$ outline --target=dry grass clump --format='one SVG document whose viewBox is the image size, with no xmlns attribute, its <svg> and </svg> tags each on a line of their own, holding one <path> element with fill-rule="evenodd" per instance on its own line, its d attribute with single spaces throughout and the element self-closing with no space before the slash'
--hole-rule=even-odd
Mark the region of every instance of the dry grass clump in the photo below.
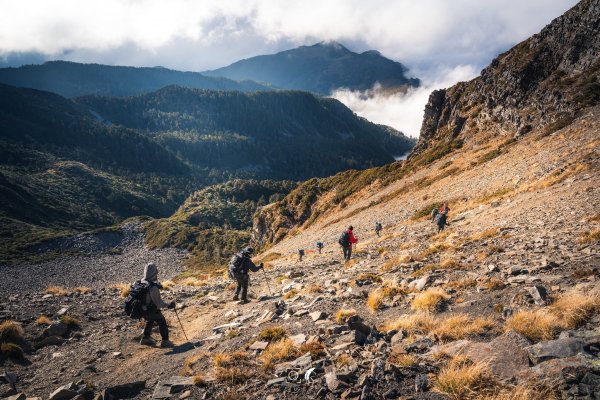
<svg viewBox="0 0 600 400">
<path fill-rule="evenodd" d="M 563 327 L 571 329 L 579 327 L 589 320 L 596 312 L 600 311 L 600 296 L 596 295 L 585 295 L 581 293 L 573 291 L 560 296 L 550 307 L 550 312 L 556 316 L 560 320 Z"/>
<path fill-rule="evenodd" d="M 183 365 L 180 375 L 185 376 L 195 376 L 197 372 L 196 368 L 200 362 L 208 358 L 210 354 L 204 351 L 200 351 L 194 354 L 193 354 L 185 359 Z"/>
<path fill-rule="evenodd" d="M 462 400 L 474 397 L 475 393 L 483 391 L 490 386 L 490 373 L 488 368 L 485 364 L 479 363 L 471 364 L 462 360 L 459 362 L 450 362 L 449 365 L 443 368 L 438 375 L 435 384 L 435 390 L 441 393 L 448 395 L 451 399 Z"/>
<path fill-rule="evenodd" d="M 305 292 L 310 294 L 319 293 L 323 293 L 324 291 L 324 290 L 322 286 L 317 284 L 311 284 L 306 287 Z"/>
<path fill-rule="evenodd" d="M 593 268 L 578 268 L 571 274 L 571 278 L 576 279 L 580 279 L 585 278 L 589 276 L 593 276 L 597 274 L 598 273 L 597 269 Z"/>
<path fill-rule="evenodd" d="M 587 244 L 599 241 L 600 239 L 600 228 L 596 228 L 592 230 L 587 232 L 582 233 L 579 237 L 577 241 L 581 244 Z"/>
<path fill-rule="evenodd" d="M 334 362 L 337 368 L 343 368 L 348 366 L 352 364 L 353 359 L 350 355 L 345 353 L 340 353 L 334 360 Z"/>
<path fill-rule="evenodd" d="M 392 351 L 388 359 L 389 362 L 397 366 L 406 367 L 410 367 L 418 365 L 419 362 L 417 357 L 412 354 L 399 354 Z"/>
<path fill-rule="evenodd" d="M 60 315 L 59 320 L 70 328 L 73 329 L 79 328 L 81 325 L 79 321 L 75 318 L 67 314 L 65 314 L 61 316 Z"/>
<path fill-rule="evenodd" d="M 600 223 L 600 213 L 588 218 L 587 221 L 589 223 Z"/>
<path fill-rule="evenodd" d="M 500 290 L 502 289 L 506 286 L 504 281 L 502 279 L 493 277 L 486 281 L 484 285 L 487 290 Z"/>
<path fill-rule="evenodd" d="M 381 270 L 382 272 L 386 272 L 399 265 L 407 263 L 411 260 L 411 256 L 405 255 L 403 256 L 396 257 L 387 261 L 382 265 Z"/>
<path fill-rule="evenodd" d="M 45 291 L 46 294 L 51 294 L 57 296 L 68 296 L 69 292 L 64 288 L 60 286 L 49 286 Z"/>
<path fill-rule="evenodd" d="M 192 381 L 193 385 L 198 387 L 200 386 L 204 386 L 206 383 L 206 381 L 202 375 L 198 374 L 197 374 L 192 377 Z"/>
<path fill-rule="evenodd" d="M 179 281 L 179 284 L 186 286 L 193 287 L 198 287 L 203 286 L 208 284 L 208 281 L 204 279 L 199 279 L 195 277 L 190 276 L 183 279 Z M 173 285 L 167 285 L 167 290 L 169 289 L 168 288 Z M 165 286 L 165 282 L 163 282 L 163 289 Z"/>
<path fill-rule="evenodd" d="M 260 358 L 263 362 L 265 368 L 269 368 L 273 366 L 276 362 L 281 361 L 285 361 L 293 359 L 301 355 L 299 349 L 291 339 L 283 339 L 281 340 L 270 344 L 261 355 Z"/>
<path fill-rule="evenodd" d="M 522 384 L 520 385 L 508 388 L 502 388 L 499 392 L 492 394 L 487 394 L 477 397 L 476 400 L 558 400 L 553 390 L 544 386 L 537 387 L 541 385 L 528 385 Z"/>
<path fill-rule="evenodd" d="M 492 255 L 496 253 L 500 253 L 504 251 L 504 249 L 498 246 L 489 246 L 488 248 L 476 254 L 475 257 L 477 261 L 482 261 L 486 259 Z"/>
<path fill-rule="evenodd" d="M 533 341 L 549 340 L 554 338 L 560 327 L 560 321 L 553 315 L 544 310 L 528 310 L 518 312 L 507 320 L 505 326 L 505 330 L 513 330 Z"/>
<path fill-rule="evenodd" d="M 397 286 L 384 286 L 374 290 L 369 293 L 367 301 L 367 307 L 373 312 L 375 312 L 382 307 L 383 304 L 386 299 L 390 299 L 397 295 L 401 294 L 405 294 L 405 290 Z"/>
<path fill-rule="evenodd" d="M 484 334 L 496 330 L 497 327 L 495 322 L 489 318 L 480 317 L 474 318 L 466 314 L 455 314 L 457 315 L 450 316 L 439 322 L 432 331 L 437 338 L 442 341 L 449 341 L 462 339 L 471 336 Z"/>
<path fill-rule="evenodd" d="M 267 328 L 260 332 L 258 336 L 260 340 L 271 342 L 280 340 L 288 336 L 288 332 L 284 328 L 277 326 L 273 326 Z"/>
<path fill-rule="evenodd" d="M 453 258 L 446 258 L 441 261 L 439 265 L 440 270 L 441 269 L 450 270 L 464 270 L 468 268 L 455 259 Z"/>
<path fill-rule="evenodd" d="M 52 320 L 46 316 L 42 314 L 35 320 L 36 325 L 48 325 L 52 324 Z"/>
<path fill-rule="evenodd" d="M 220 382 L 233 384 L 245 382 L 253 376 L 255 369 L 251 362 L 249 353 L 237 351 L 238 352 L 226 353 L 218 353 L 213 357 L 214 375 L 216 379 Z"/>
<path fill-rule="evenodd" d="M 382 283 L 382 278 L 376 274 L 372 273 L 361 273 L 355 277 L 355 282 L 356 280 L 361 281 L 369 281 L 378 283 Z"/>
<path fill-rule="evenodd" d="M 391 322 L 386 323 L 384 326 L 384 330 L 388 331 L 393 330 L 405 330 L 409 335 L 416 334 L 427 334 L 435 328 L 437 324 L 437 320 L 429 314 L 417 313 L 418 314 L 405 315 Z"/>
<path fill-rule="evenodd" d="M 295 289 L 291 289 L 283 295 L 283 299 L 287 300 L 292 298 L 299 294 L 300 292 L 299 290 Z"/>
<path fill-rule="evenodd" d="M 24 330 L 20 324 L 11 320 L 7 320 L 0 323 L 0 342 L 19 342 L 24 341 Z"/>
<path fill-rule="evenodd" d="M 309 342 L 303 343 L 300 347 L 300 354 L 304 354 L 308 352 L 310 353 L 313 360 L 325 356 L 326 354 L 324 346 L 319 342 L 315 340 Z"/>
<path fill-rule="evenodd" d="M 338 324 L 342 324 L 347 322 L 347 319 L 357 314 L 357 311 L 354 309 L 340 309 L 336 314 L 336 315 L 335 319 Z"/>
<path fill-rule="evenodd" d="M 451 251 L 455 249 L 454 245 L 447 243 L 437 243 L 432 245 L 431 245 L 426 249 L 415 256 L 414 259 L 418 260 L 422 260 L 433 255 L 443 251 Z"/>
<path fill-rule="evenodd" d="M 119 296 L 122 298 L 126 298 L 129 294 L 130 289 L 130 285 L 125 283 L 115 283 L 117 284 L 113 284 L 109 287 L 112 289 L 115 289 L 119 291 Z"/>
<path fill-rule="evenodd" d="M 471 235 L 468 240 L 473 241 L 477 241 L 487 239 L 498 236 L 499 232 L 501 231 L 497 228 L 490 228 L 475 234 Z"/>
<path fill-rule="evenodd" d="M 286 278 L 287 280 L 287 277 L 283 275 L 282 275 L 275 277 L 275 283 L 279 285 L 279 284 L 283 284 L 282 283 Z"/>
<path fill-rule="evenodd" d="M 469 277 L 459 280 L 451 281 L 446 284 L 446 287 L 451 288 L 458 290 L 463 290 L 475 287 L 477 284 L 477 280 L 473 278 Z"/>
<path fill-rule="evenodd" d="M 163 290 L 167 290 L 167 291 L 172 289 L 172 288 L 175 284 L 175 282 L 171 280 L 168 280 L 161 282 L 161 287 L 159 287 Z"/>
<path fill-rule="evenodd" d="M 81 287 L 76 287 L 74 290 L 75 293 L 83 294 L 87 294 L 92 292 L 92 290 L 90 287 L 80 286 Z"/>
<path fill-rule="evenodd" d="M 430 312 L 434 312 L 439 311 L 442 307 L 445 301 L 449 300 L 450 298 L 443 289 L 437 288 L 430 288 L 424 292 L 417 294 L 412 303 L 411 308 L 414 310 L 420 310 Z"/>
<path fill-rule="evenodd" d="M 14 343 L 3 343 L 1 344 L 0 345 L 0 353 L 9 358 L 16 359 L 20 360 L 24 358 L 24 353 L 22 348 L 18 345 Z"/>
</svg>

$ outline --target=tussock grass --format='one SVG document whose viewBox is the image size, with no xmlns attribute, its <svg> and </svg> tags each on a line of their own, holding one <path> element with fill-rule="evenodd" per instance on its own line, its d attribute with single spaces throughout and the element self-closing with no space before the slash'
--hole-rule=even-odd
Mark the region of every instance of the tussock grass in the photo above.
<svg viewBox="0 0 600 400">
<path fill-rule="evenodd" d="M 502 279 L 493 277 L 487 280 L 484 285 L 487 290 L 499 290 L 503 289 L 506 285 L 504 281 Z"/>
<path fill-rule="evenodd" d="M 382 278 L 376 274 L 372 273 L 359 273 L 355 278 L 355 280 L 365 281 L 369 281 L 378 283 L 382 283 Z"/>
<path fill-rule="evenodd" d="M 406 367 L 410 367 L 418 365 L 419 362 L 417 357 L 412 354 L 396 354 L 393 352 L 391 353 L 388 359 L 389 362 L 397 366 Z"/>
<path fill-rule="evenodd" d="M 507 320 L 505 326 L 505 330 L 513 330 L 533 341 L 549 340 L 553 339 L 559 330 L 561 325 L 559 320 L 556 317 L 545 310 L 525 310 L 517 313 Z"/>
<path fill-rule="evenodd" d="M 437 243 L 429 246 L 428 248 L 414 256 L 414 259 L 419 260 L 423 260 L 431 256 L 443 251 L 451 251 L 455 250 L 455 246 L 451 244 L 447 243 Z"/>
<path fill-rule="evenodd" d="M 203 386 L 207 383 L 203 376 L 199 374 L 197 374 L 192 377 L 192 381 L 193 385 L 199 387 L 199 386 Z"/>
<path fill-rule="evenodd" d="M 336 367 L 341 369 L 348 366 L 352 363 L 353 359 L 350 355 L 345 353 L 340 353 L 334 360 Z"/>
<path fill-rule="evenodd" d="M 183 279 L 178 282 L 180 284 L 184 286 L 194 287 L 198 287 L 207 285 L 208 283 L 209 282 L 205 279 L 199 279 L 195 277 L 190 276 Z M 163 288 L 165 285 L 165 283 L 163 283 Z"/>
<path fill-rule="evenodd" d="M 496 253 L 499 253 L 504 251 L 504 249 L 498 246 L 489 246 L 484 250 L 476 254 L 475 257 L 477 261 L 483 261 L 492 255 Z"/>
<path fill-rule="evenodd" d="M 310 353 L 313 360 L 317 359 L 326 355 L 325 349 L 323 345 L 319 342 L 315 340 L 309 342 L 303 343 L 300 347 L 300 354 L 304 354 L 308 352 Z"/>
<path fill-rule="evenodd" d="M 437 321 L 434 317 L 428 314 L 418 313 L 417 314 L 405 315 L 391 322 L 386 323 L 384 326 L 384 330 L 388 331 L 393 330 L 404 330 L 411 334 L 427 334 L 435 328 Z"/>
<path fill-rule="evenodd" d="M 87 294 L 92 292 L 92 289 L 88 287 L 83 286 L 79 286 L 74 289 L 74 292 L 81 294 Z"/>
<path fill-rule="evenodd" d="M 406 294 L 406 290 L 402 288 L 392 284 L 393 285 L 385 285 L 370 292 L 367 299 L 367 306 L 371 312 L 375 312 L 381 308 L 385 300 L 390 299 L 397 295 L 402 295 Z"/>
<path fill-rule="evenodd" d="M 592 230 L 584 233 L 579 236 L 578 241 L 581 244 L 587 244 L 596 242 L 600 240 L 600 228 L 596 228 Z"/>
<path fill-rule="evenodd" d="M 115 283 L 110 286 L 111 289 L 115 289 L 119 291 L 119 295 L 121 298 L 125 298 L 129 295 L 130 289 L 130 285 L 125 283 Z"/>
<path fill-rule="evenodd" d="M 587 221 L 589 223 L 600 223 L 600 213 L 588 218 Z"/>
<path fill-rule="evenodd" d="M 0 342 L 21 342 L 25 340 L 24 335 L 25 334 L 24 330 L 20 324 L 12 320 L 7 320 L 0 323 Z"/>
<path fill-rule="evenodd" d="M 323 287 L 321 285 L 317 284 L 311 284 L 305 288 L 305 292 L 310 294 L 319 293 L 323 293 L 324 291 Z"/>
<path fill-rule="evenodd" d="M 476 400 L 558 400 L 553 390 L 543 385 L 532 385 L 526 386 L 526 384 L 521 384 L 517 386 L 506 388 L 501 388 L 497 393 L 481 395 L 476 397 Z"/>
<path fill-rule="evenodd" d="M 168 280 L 161 282 L 161 289 L 167 291 L 172 289 L 172 288 L 175 284 L 176 283 L 171 280 Z"/>
<path fill-rule="evenodd" d="M 258 336 L 262 341 L 266 341 L 271 342 L 278 341 L 288 336 L 288 332 L 284 328 L 277 326 L 272 326 L 274 327 L 269 327 L 260 332 Z"/>
<path fill-rule="evenodd" d="M 64 288 L 60 286 L 49 286 L 45 291 L 46 294 L 51 294 L 55 296 L 68 296 L 69 292 Z"/>
<path fill-rule="evenodd" d="M 347 322 L 348 318 L 349 318 L 357 314 L 357 311 L 354 309 L 340 309 L 336 314 L 336 315 L 335 319 L 338 324 L 343 324 Z"/>
<path fill-rule="evenodd" d="M 388 271 L 401 264 L 404 264 L 409 262 L 411 258 L 409 255 L 402 255 L 404 256 L 399 256 L 386 261 L 382 266 L 381 269 L 382 272 Z"/>
<path fill-rule="evenodd" d="M 475 287 L 477 284 L 477 280 L 473 278 L 469 277 L 459 280 L 449 281 L 446 285 L 446 287 L 451 288 L 458 290 L 463 290 Z"/>
<path fill-rule="evenodd" d="M 293 359 L 301 355 L 299 349 L 291 339 L 281 339 L 281 340 L 270 344 L 261 355 L 260 358 L 263 362 L 264 367 L 268 369 L 272 367 L 275 363 L 281 361 L 285 361 Z"/>
<path fill-rule="evenodd" d="M 80 328 L 81 325 L 79 320 L 67 314 L 65 314 L 59 317 L 60 321 L 69 327 L 69 328 L 74 329 Z"/>
<path fill-rule="evenodd" d="M 188 357 L 184 360 L 182 369 L 179 375 L 186 376 L 195 376 L 197 373 L 197 368 L 199 363 L 204 360 L 208 359 L 209 353 L 204 351 L 200 351 Z"/>
<path fill-rule="evenodd" d="M 46 316 L 42 314 L 35 320 L 36 325 L 48 325 L 52 324 L 52 320 Z"/>
<path fill-rule="evenodd" d="M 237 351 L 238 352 L 226 353 L 218 353 L 213 356 L 214 375 L 217 381 L 231 384 L 244 383 L 254 375 L 255 369 L 250 359 L 249 353 Z"/>
<path fill-rule="evenodd" d="M 430 288 L 424 292 L 417 294 L 412 303 L 411 308 L 414 310 L 420 310 L 430 312 L 434 312 L 439 311 L 442 307 L 445 301 L 449 300 L 450 298 L 443 289 L 437 288 Z"/>
<path fill-rule="evenodd" d="M 442 341 L 448 341 L 457 340 L 472 336 L 481 335 L 493 331 L 497 329 L 496 323 L 492 320 L 488 318 L 480 317 L 474 318 L 466 314 L 455 314 L 457 315 L 450 316 L 440 321 L 432 331 L 437 338 Z"/>
<path fill-rule="evenodd" d="M 563 294 L 549 307 L 551 313 L 555 315 L 560 320 L 563 327 L 570 329 L 576 328 L 586 323 L 596 312 L 600 311 L 600 296 L 598 295 L 583 294 L 579 292 L 574 291 Z"/>
<path fill-rule="evenodd" d="M 300 291 L 296 289 L 291 289 L 283 295 L 283 299 L 287 300 L 292 298 L 301 293 L 300 292 Z"/>
<path fill-rule="evenodd" d="M 0 353 L 1 353 L 5 356 L 12 359 L 20 360 L 24 358 L 24 352 L 22 348 L 18 345 L 14 343 L 4 343 L 0 344 Z"/>
<path fill-rule="evenodd" d="M 451 363 L 442 369 L 438 375 L 434 386 L 436 391 L 448 395 L 451 399 L 460 400 L 468 399 L 473 397 L 475 393 L 482 391 L 489 387 L 490 377 L 489 369 L 486 365 L 479 363 L 472 364 L 460 362 L 461 363 Z"/>
<path fill-rule="evenodd" d="M 495 237 L 499 235 L 500 231 L 498 228 L 490 228 L 485 230 L 478 233 L 472 234 L 474 235 L 469 236 L 468 240 L 473 241 L 478 241 L 488 239 Z"/>
</svg>

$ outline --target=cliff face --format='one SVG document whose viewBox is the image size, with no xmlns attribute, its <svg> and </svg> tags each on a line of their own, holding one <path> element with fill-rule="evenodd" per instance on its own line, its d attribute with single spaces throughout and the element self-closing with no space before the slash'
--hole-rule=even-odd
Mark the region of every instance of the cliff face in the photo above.
<svg viewBox="0 0 600 400">
<path fill-rule="evenodd" d="M 466 139 L 479 133 L 520 135 L 540 127 L 555 123 L 564 125 L 572 120 L 582 108 L 596 104 L 600 101 L 600 0 L 583 0 L 566 13 L 553 21 L 540 32 L 499 56 L 476 78 L 468 82 L 462 82 L 448 89 L 437 90 L 432 93 L 426 108 L 419 141 L 410 156 L 417 155 L 438 141 L 450 141 L 457 138 Z"/>
</svg>

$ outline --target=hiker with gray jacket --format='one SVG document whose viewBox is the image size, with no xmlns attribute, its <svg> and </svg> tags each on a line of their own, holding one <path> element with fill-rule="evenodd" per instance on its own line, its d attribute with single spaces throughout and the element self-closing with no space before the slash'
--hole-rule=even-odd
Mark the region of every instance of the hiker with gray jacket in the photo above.
<svg viewBox="0 0 600 400">
<path fill-rule="evenodd" d="M 167 304 L 162 300 L 160 292 L 162 286 L 158 281 L 158 268 L 154 263 L 150 262 L 145 267 L 144 272 L 144 276 L 141 283 L 149 286 L 149 288 L 145 296 L 145 312 L 143 317 L 146 321 L 145 326 L 140 344 L 145 345 L 153 345 L 154 341 L 150 336 L 155 323 L 158 325 L 161 339 L 160 347 L 165 348 L 174 346 L 169 339 L 169 332 L 166 320 L 160 310 L 166 308 L 175 309 L 175 300 Z"/>
<path fill-rule="evenodd" d="M 232 256 L 228 268 L 229 277 L 237 282 L 236 290 L 233 299 L 235 301 L 240 300 L 239 296 L 241 291 L 241 303 L 245 304 L 249 302 L 247 294 L 250 279 L 249 276 L 249 271 L 256 272 L 263 268 L 263 262 L 258 267 L 252 262 L 251 257 L 253 253 L 253 247 L 246 247 L 241 251 Z"/>
</svg>

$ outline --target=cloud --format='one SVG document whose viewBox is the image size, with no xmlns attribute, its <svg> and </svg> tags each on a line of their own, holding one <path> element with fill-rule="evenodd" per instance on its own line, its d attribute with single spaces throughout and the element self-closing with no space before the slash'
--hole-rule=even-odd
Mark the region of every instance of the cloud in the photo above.
<svg viewBox="0 0 600 400">
<path fill-rule="evenodd" d="M 213 58 L 231 62 L 243 56 L 255 55 L 260 50 L 279 50 L 290 44 L 304 44 L 322 40 L 335 40 L 353 44 L 356 49 L 377 49 L 387 56 L 420 68 L 435 63 L 454 65 L 466 63 L 480 65 L 500 50 L 505 49 L 535 32 L 574 4 L 576 0 L 454 0 L 374 0 L 367 2 L 360 0 L 312 0 L 290 1 L 268 0 L 97 0 L 0 0 L 0 54 L 35 52 L 51 55 L 114 55 L 114 64 L 128 56 L 122 49 L 134 49 L 140 64 L 157 63 L 168 65 L 171 59 L 160 54 L 168 54 L 177 60 L 181 69 L 200 69 L 213 67 Z"/>
<path fill-rule="evenodd" d="M 398 93 L 390 95 L 382 92 L 377 85 L 373 89 L 363 92 L 343 89 L 334 92 L 331 96 L 342 102 L 359 115 L 377 123 L 388 125 L 412 137 L 418 137 L 422 121 L 424 109 L 430 94 L 433 90 L 450 86 L 456 82 L 469 80 L 478 75 L 478 70 L 472 65 L 460 65 L 451 69 L 437 71 L 437 79 L 433 81 L 424 81 L 421 87 L 412 89 L 405 93 Z"/>
</svg>

